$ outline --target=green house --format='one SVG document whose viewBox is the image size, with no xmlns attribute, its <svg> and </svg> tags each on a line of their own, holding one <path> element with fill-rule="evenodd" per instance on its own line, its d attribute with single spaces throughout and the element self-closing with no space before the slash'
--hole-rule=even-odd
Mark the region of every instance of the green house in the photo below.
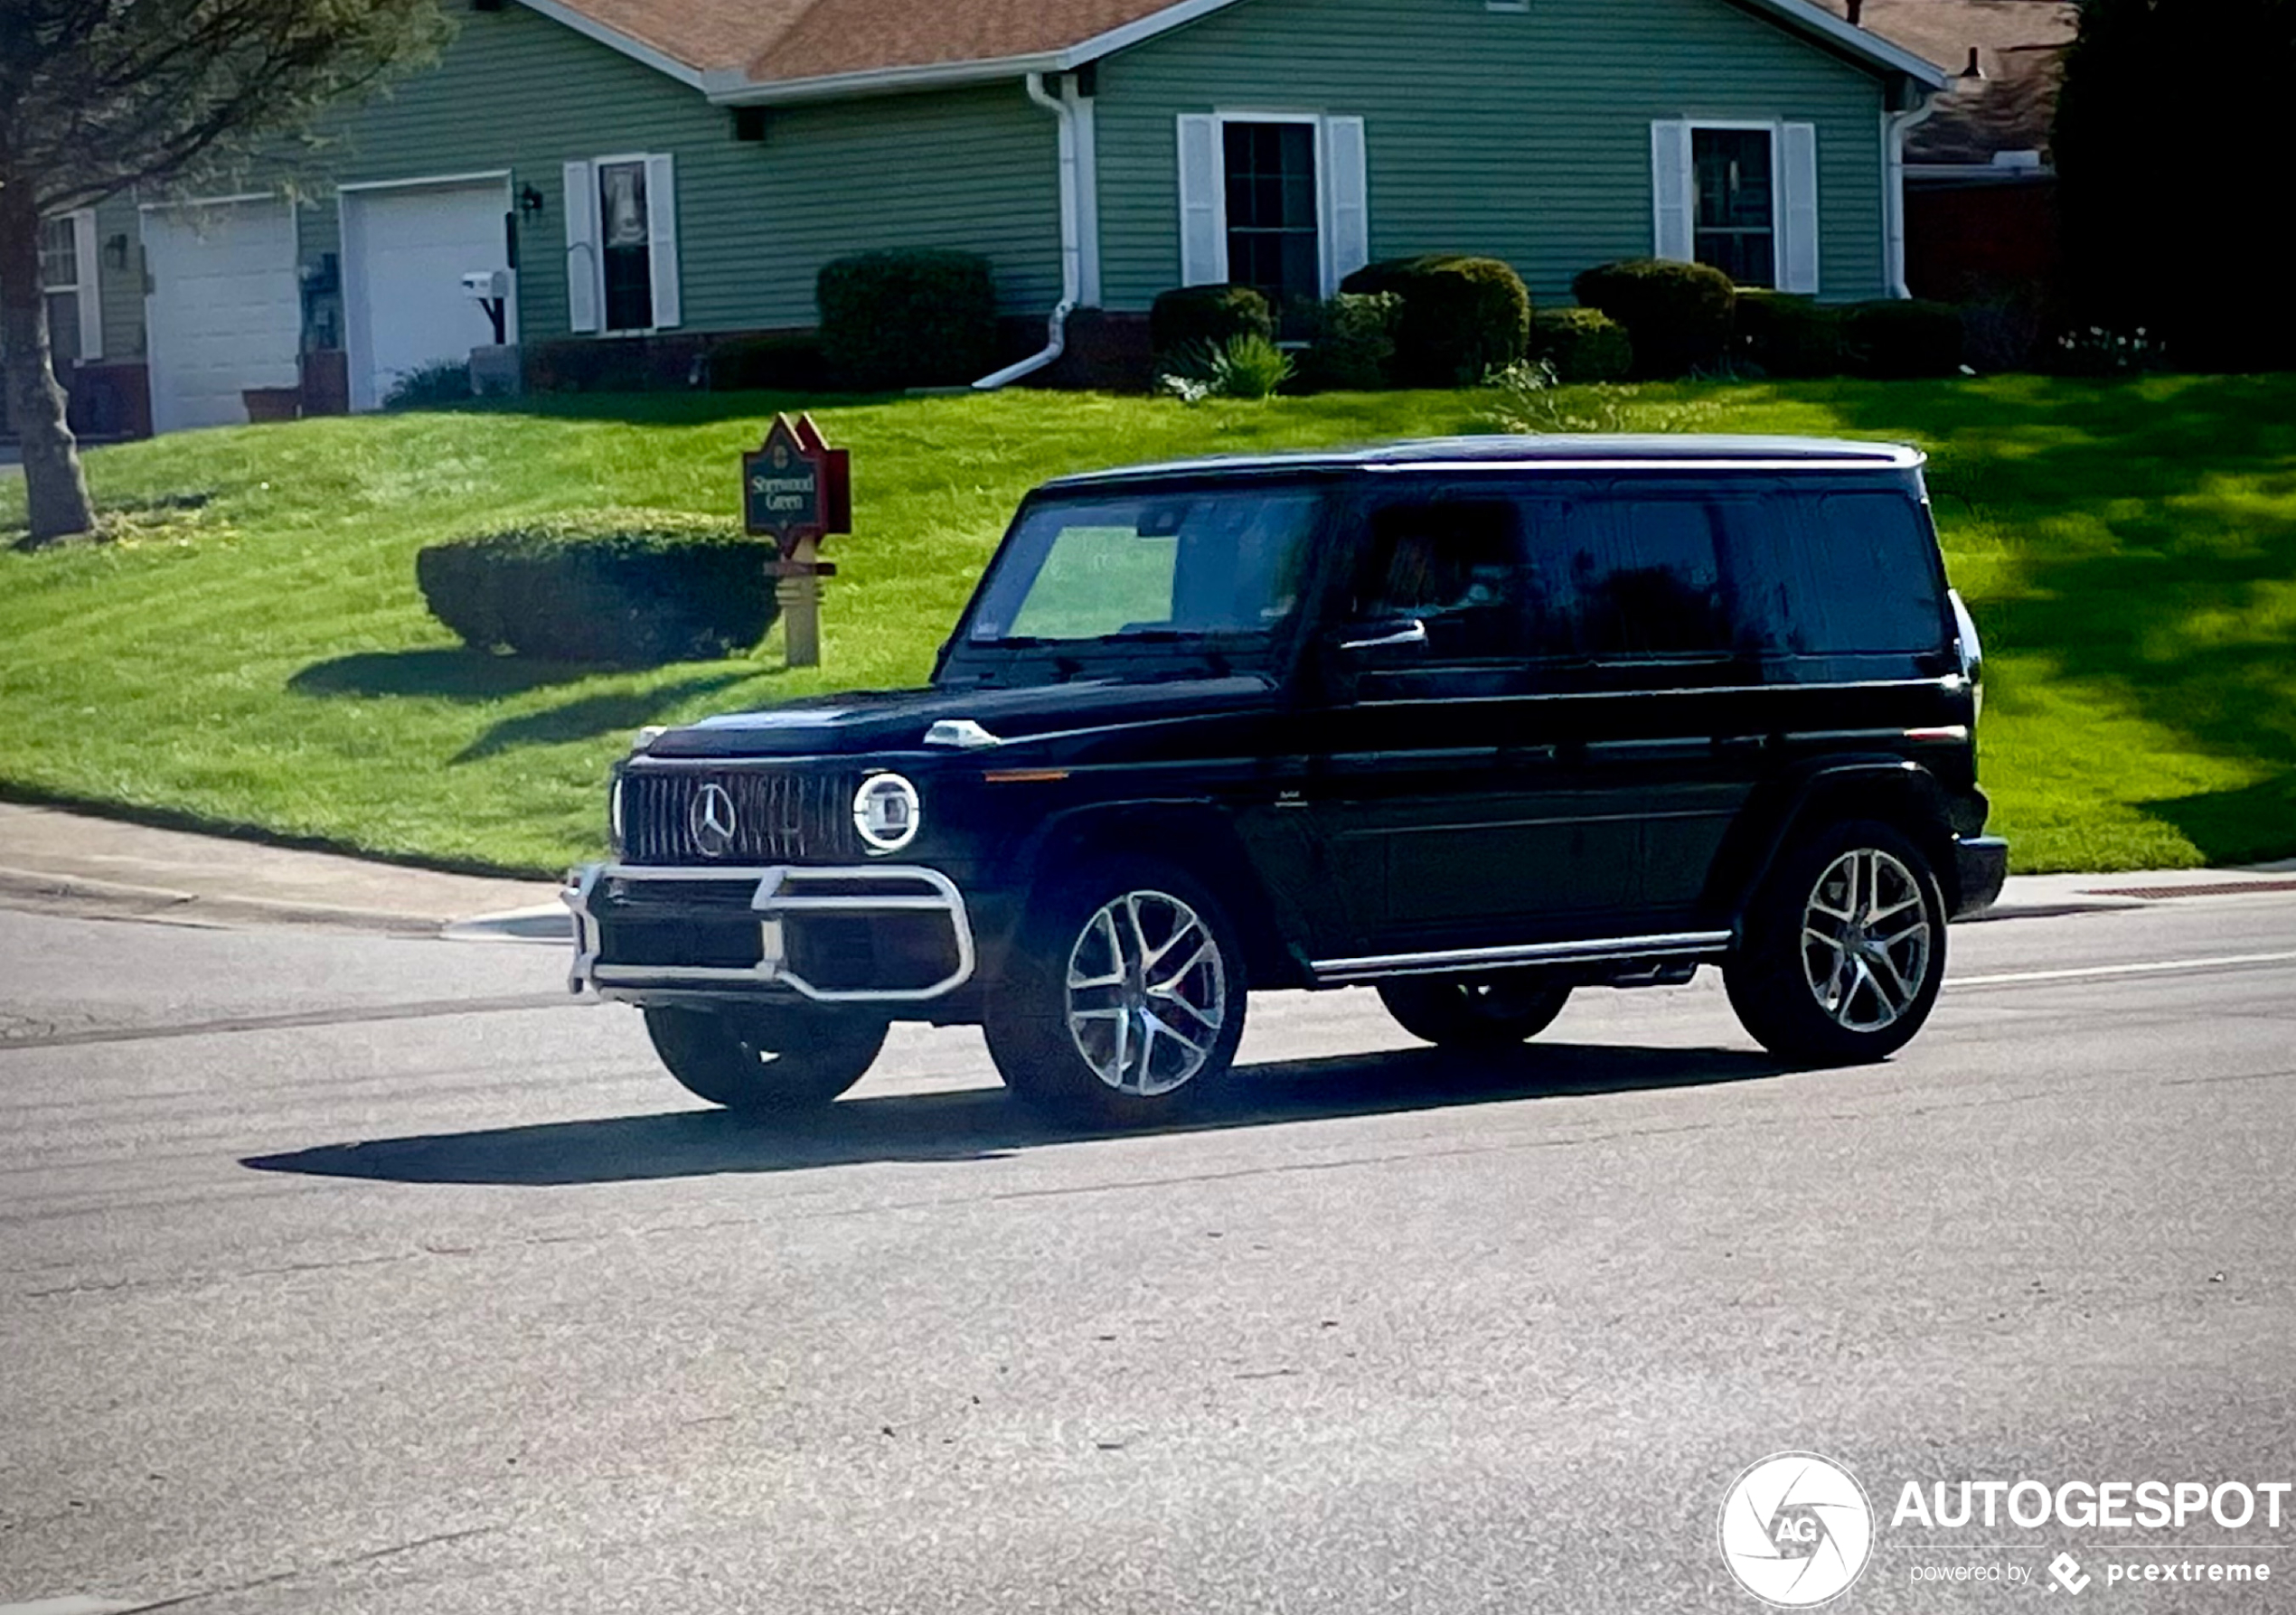
<svg viewBox="0 0 2296 1615">
<path fill-rule="evenodd" d="M 673 382 L 720 335 L 810 326 L 819 268 L 850 251 L 910 245 L 964 249 L 987 257 L 1022 361 L 988 383 L 1047 371 L 1073 308 L 1106 310 L 1092 329 L 1122 332 L 1170 286 L 1234 279 L 1282 296 L 1326 295 L 1367 259 L 1441 249 L 1504 257 L 1550 303 L 1591 263 L 1644 255 L 1714 261 L 1738 280 L 1849 300 L 1903 294 L 1902 139 L 1949 79 L 1939 68 L 1805 0 L 452 0 L 459 30 L 441 61 L 343 117 L 319 173 L 227 197 L 119 202 L 58 225 L 57 277 L 89 382 L 146 391 L 156 430 L 235 421 L 275 396 L 372 408 L 401 375 L 497 342 L 484 294 L 499 290 L 503 342 L 568 362 L 580 344 L 641 342 L 647 364 Z"/>
</svg>

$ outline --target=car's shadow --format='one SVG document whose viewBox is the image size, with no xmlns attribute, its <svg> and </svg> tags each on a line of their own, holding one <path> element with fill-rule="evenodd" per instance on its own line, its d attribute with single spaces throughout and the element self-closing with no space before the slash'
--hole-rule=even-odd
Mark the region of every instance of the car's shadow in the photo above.
<svg viewBox="0 0 2296 1615">
<path fill-rule="evenodd" d="M 252 1169 L 410 1183 L 549 1186 L 789 1170 L 877 1161 L 989 1160 L 1027 1149 L 1105 1135 L 1104 1131 L 1049 1119 L 1012 1102 L 1001 1088 L 851 1099 L 793 1122 L 761 1122 L 715 1111 L 692 1111 L 331 1144 L 244 1160 Z M 1717 1049 L 1659 1049 L 1549 1044 L 1476 1056 L 1419 1050 L 1240 1066 L 1222 1094 L 1160 1132 L 1214 1131 L 1277 1122 L 1438 1109 L 1504 1101 L 1657 1090 L 1777 1075 L 1783 1067 L 1755 1054 Z"/>
</svg>

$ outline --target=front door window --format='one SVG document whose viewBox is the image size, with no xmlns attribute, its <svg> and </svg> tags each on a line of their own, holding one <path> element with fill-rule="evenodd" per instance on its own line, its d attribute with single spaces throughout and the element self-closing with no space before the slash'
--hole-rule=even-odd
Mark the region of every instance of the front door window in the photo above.
<svg viewBox="0 0 2296 1615">
<path fill-rule="evenodd" d="M 1229 122 L 1222 126 L 1229 282 L 1258 289 L 1279 313 L 1292 301 L 1318 299 L 1322 292 L 1314 129 L 1312 124 Z"/>
</svg>

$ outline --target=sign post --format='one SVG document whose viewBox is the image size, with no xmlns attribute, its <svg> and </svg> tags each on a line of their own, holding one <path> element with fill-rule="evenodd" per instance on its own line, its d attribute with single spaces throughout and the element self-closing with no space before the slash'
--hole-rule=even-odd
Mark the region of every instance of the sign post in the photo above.
<svg viewBox="0 0 2296 1615">
<path fill-rule="evenodd" d="M 788 667 L 819 666 L 821 578 L 834 575 L 834 566 L 818 559 L 820 543 L 827 535 L 851 532 L 851 485 L 848 451 L 830 447 L 807 413 L 794 420 L 778 414 L 758 450 L 742 455 L 743 504 L 746 531 L 776 539 L 778 558 L 768 568 L 776 580 Z"/>
</svg>

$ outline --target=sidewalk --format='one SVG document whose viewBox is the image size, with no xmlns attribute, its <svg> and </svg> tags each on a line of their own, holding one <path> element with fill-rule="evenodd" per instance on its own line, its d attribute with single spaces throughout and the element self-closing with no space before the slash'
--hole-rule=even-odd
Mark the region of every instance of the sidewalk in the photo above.
<svg viewBox="0 0 2296 1615">
<path fill-rule="evenodd" d="M 569 925 L 554 884 L 469 877 L 137 825 L 52 809 L 0 803 L 0 906 L 198 924 L 304 924 L 460 940 L 567 941 Z M 1989 921 L 2144 906 L 2178 897 L 2296 890 L 2296 859 L 2257 869 L 2011 877 Z"/>
<path fill-rule="evenodd" d="M 554 884 L 471 877 L 133 824 L 52 809 L 0 802 L 0 906 L 199 924 L 312 924 L 397 934 L 438 935 L 450 924 L 475 916 L 532 915 L 517 936 L 542 922 L 550 941 L 566 937 L 569 923 Z"/>
</svg>

